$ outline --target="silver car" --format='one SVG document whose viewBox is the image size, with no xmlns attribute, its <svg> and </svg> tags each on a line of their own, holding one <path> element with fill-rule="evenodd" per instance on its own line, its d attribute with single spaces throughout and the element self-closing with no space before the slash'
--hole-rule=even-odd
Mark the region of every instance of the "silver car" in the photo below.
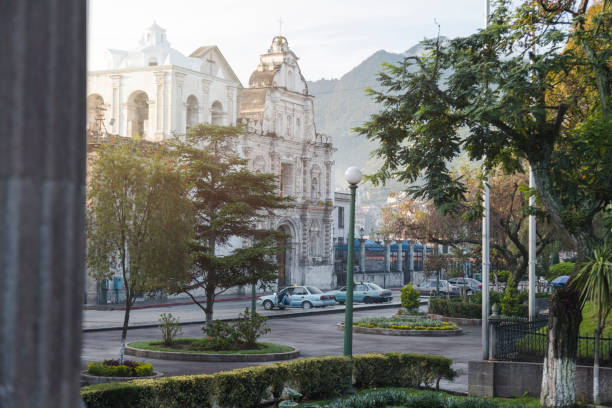
<svg viewBox="0 0 612 408">
<path fill-rule="evenodd" d="M 419 291 L 422 296 L 435 296 L 437 283 L 435 279 L 433 280 L 429 279 L 418 284 L 415 288 Z M 459 295 L 459 288 L 456 286 L 451 284 L 446 280 L 439 280 L 439 284 L 438 289 L 440 294 L 447 295 Z"/>
<path fill-rule="evenodd" d="M 477 281 L 476 279 L 461 277 L 453 278 L 447 280 L 450 284 L 458 287 L 460 292 L 465 292 L 465 294 L 470 295 L 476 291 L 482 290 L 482 286 L 481 282 Z"/>
</svg>

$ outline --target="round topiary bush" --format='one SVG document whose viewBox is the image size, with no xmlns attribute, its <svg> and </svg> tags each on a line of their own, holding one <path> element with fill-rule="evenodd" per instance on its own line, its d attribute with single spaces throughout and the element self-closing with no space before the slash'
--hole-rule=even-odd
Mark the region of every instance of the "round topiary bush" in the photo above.
<svg viewBox="0 0 612 408">
<path fill-rule="evenodd" d="M 413 287 L 412 283 L 409 283 L 401 289 L 401 306 L 407 310 L 416 310 L 419 306 L 419 296 L 420 296 L 419 292 Z"/>
</svg>

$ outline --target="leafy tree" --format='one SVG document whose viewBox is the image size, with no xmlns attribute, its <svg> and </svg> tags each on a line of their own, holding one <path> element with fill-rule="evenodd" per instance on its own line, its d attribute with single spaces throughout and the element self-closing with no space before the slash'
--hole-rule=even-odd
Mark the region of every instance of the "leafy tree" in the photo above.
<svg viewBox="0 0 612 408">
<path fill-rule="evenodd" d="M 149 145 L 138 140 L 127 140 L 112 138 L 109 143 L 100 145 L 92 162 L 87 198 L 88 242 L 87 260 L 90 274 L 98 280 L 110 278 L 117 273 L 122 276 L 125 290 L 125 311 L 121 339 L 120 362 L 123 358 L 131 308 L 138 294 L 155 292 L 166 287 L 167 276 L 173 274 L 176 269 L 182 269 L 187 262 L 187 247 L 193 232 L 193 221 L 192 212 L 183 175 L 177 168 L 175 159 L 164 147 Z"/>
<path fill-rule="evenodd" d="M 594 351 L 593 400 L 595 405 L 599 405 L 599 354 L 600 338 L 606 326 L 608 316 L 612 308 L 612 247 L 607 241 L 599 247 L 594 249 L 592 258 L 589 258 L 583 265 L 573 282 L 580 293 L 583 307 L 588 302 L 592 303 L 597 309 L 597 326 L 595 332 Z"/>
<path fill-rule="evenodd" d="M 274 281 L 277 277 L 275 256 L 280 249 L 278 243 L 284 235 L 278 231 L 262 228 L 277 209 L 289 208 L 292 199 L 279 196 L 277 178 L 270 174 L 255 174 L 247 169 L 247 160 L 240 157 L 237 147 L 237 140 L 241 128 L 200 124 L 190 129 L 184 141 L 177 141 L 176 146 L 180 164 L 185 168 L 191 188 L 191 197 L 196 216 L 196 223 L 194 241 L 191 247 L 193 263 L 171 283 L 172 293 L 187 293 L 204 312 L 209 323 L 213 318 L 213 306 L 216 296 L 234 286 Z M 206 297 L 204 306 L 193 293 L 196 289 L 203 289 Z M 234 248 L 229 241 L 233 238 L 243 240 L 243 248 Z"/>
<path fill-rule="evenodd" d="M 565 275 L 570 275 L 574 272 L 575 268 L 575 264 L 572 262 L 562 262 L 549 267 L 549 273 L 546 278 L 549 280 L 555 279 L 557 277 Z"/>
<path fill-rule="evenodd" d="M 465 199 L 458 203 L 454 213 L 444 213 L 431 202 L 420 204 L 409 198 L 399 199 L 397 204 L 383 208 L 383 221 L 387 229 L 391 232 L 407 235 L 428 242 L 451 246 L 456 249 L 468 247 L 472 248 L 475 256 L 480 258 L 481 238 L 480 198 L 482 194 L 482 182 L 473 169 L 468 166 L 462 166 L 458 173 L 466 185 Z M 492 263 L 497 267 L 493 270 L 510 269 L 516 286 L 525 273 L 528 265 L 527 228 L 527 220 L 531 212 L 527 202 L 527 177 L 523 174 L 504 175 L 500 169 L 492 173 L 490 180 L 491 207 L 490 242 Z M 540 209 L 535 209 L 538 221 L 536 254 L 541 254 L 553 241 L 554 234 L 547 221 L 546 214 Z"/>
<path fill-rule="evenodd" d="M 588 243 L 593 237 L 593 218 L 612 202 L 612 119 L 609 108 L 612 79 L 610 68 L 612 18 L 609 0 L 597 5 L 591 15 L 587 15 L 589 1 L 525 1 L 515 8 L 510 0 L 499 0 L 488 28 L 472 35 L 442 43 L 437 40 L 425 42 L 426 52 L 419 56 L 408 57 L 398 66 L 388 65 L 379 78 L 383 91 L 370 91 L 385 108 L 357 131 L 380 144 L 376 152 L 384 161 L 381 169 L 369 178 L 374 182 L 383 182 L 394 177 L 405 183 L 413 183 L 421 178 L 423 183 L 408 190 L 416 197 L 431 200 L 444 212 L 457 210 L 467 191 L 464 181 L 450 172 L 449 163 L 464 151 L 471 160 L 479 160 L 489 170 L 501 165 L 507 173 L 524 172 L 523 161 L 527 162 L 533 171 L 538 195 L 561 239 L 569 244 L 580 263 L 588 253 Z M 581 317 L 577 293 L 569 286 L 553 295 L 549 318 L 548 351 L 544 365 L 541 400 L 544 406 L 570 406 L 575 402 L 574 381 L 578 327 Z M 572 93 L 571 98 L 553 97 L 563 91 L 559 85 L 566 79 L 576 78 L 577 71 L 589 88 L 596 92 Z"/>
</svg>

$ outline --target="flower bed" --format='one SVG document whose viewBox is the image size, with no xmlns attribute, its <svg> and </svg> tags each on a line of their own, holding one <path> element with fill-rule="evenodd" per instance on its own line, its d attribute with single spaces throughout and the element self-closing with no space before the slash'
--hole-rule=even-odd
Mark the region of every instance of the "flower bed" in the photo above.
<svg viewBox="0 0 612 408">
<path fill-rule="evenodd" d="M 439 330 L 455 330 L 458 328 L 455 324 L 435 319 L 422 317 L 406 316 L 396 316 L 392 317 L 368 318 L 361 319 L 353 324 L 357 327 L 402 330 L 428 330 L 432 331 Z"/>
<path fill-rule="evenodd" d="M 93 362 L 89 363 L 86 375 L 106 377 L 146 377 L 154 375 L 152 364 L 129 360 L 125 360 L 120 365 L 118 360 L 105 360 L 102 362 Z"/>
</svg>

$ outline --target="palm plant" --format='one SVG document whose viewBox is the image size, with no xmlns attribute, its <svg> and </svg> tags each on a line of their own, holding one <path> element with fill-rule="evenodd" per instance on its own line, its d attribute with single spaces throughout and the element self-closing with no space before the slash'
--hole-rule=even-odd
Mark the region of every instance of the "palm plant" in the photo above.
<svg viewBox="0 0 612 408">
<path fill-rule="evenodd" d="M 599 347 L 600 337 L 606 326 L 607 318 L 612 308 L 612 247 L 607 239 L 602 245 L 594 249 L 592 257 L 588 258 L 574 279 L 573 283 L 579 292 L 581 297 L 582 308 L 588 302 L 592 303 L 597 311 L 597 327 L 595 331 L 594 354 L 593 395 L 593 401 L 597 406 L 599 403 Z"/>
</svg>

